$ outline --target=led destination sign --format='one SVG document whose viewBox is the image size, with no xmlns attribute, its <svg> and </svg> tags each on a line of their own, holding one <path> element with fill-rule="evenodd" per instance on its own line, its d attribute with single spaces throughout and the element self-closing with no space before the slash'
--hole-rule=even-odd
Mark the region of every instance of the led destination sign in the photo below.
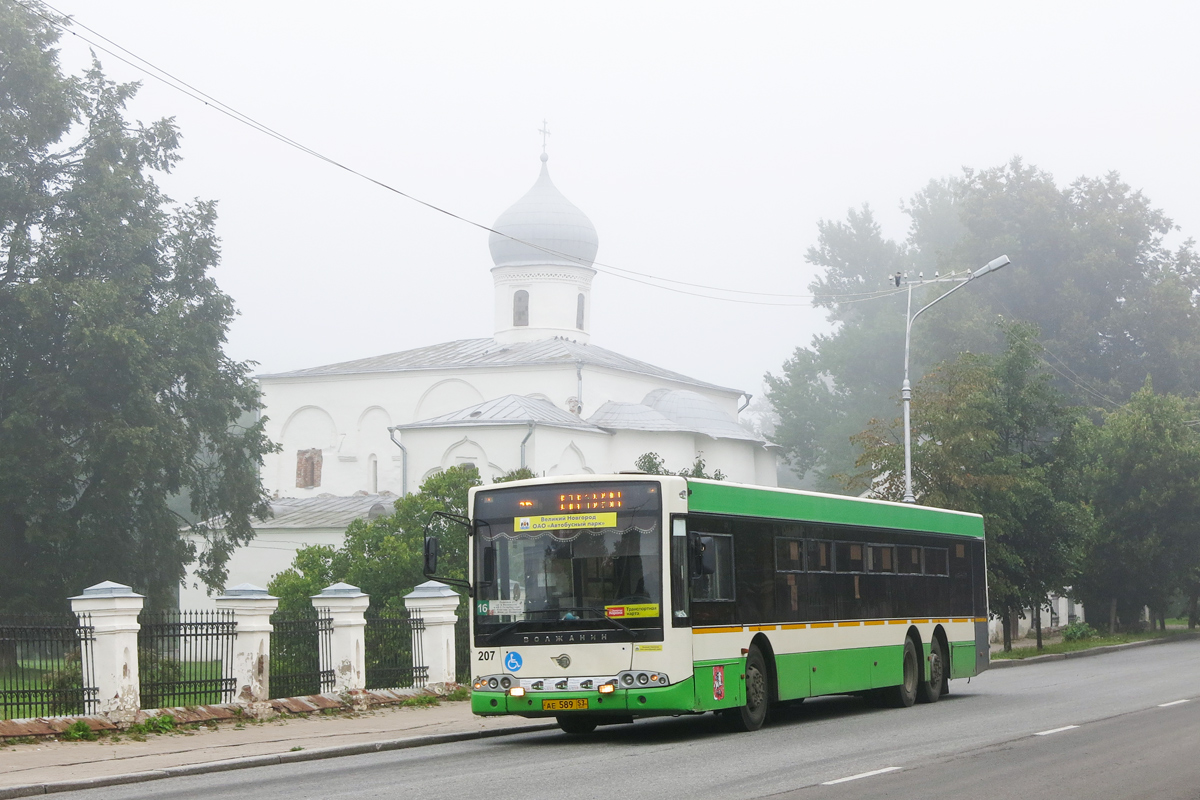
<svg viewBox="0 0 1200 800">
<path fill-rule="evenodd" d="M 601 491 L 597 492 L 559 494 L 558 511 L 590 511 L 623 508 L 622 491 Z"/>
</svg>

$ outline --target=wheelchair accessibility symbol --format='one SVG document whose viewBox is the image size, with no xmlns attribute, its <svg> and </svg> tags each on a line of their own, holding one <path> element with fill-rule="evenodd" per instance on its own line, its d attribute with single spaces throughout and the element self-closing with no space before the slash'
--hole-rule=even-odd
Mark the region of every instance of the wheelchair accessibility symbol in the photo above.
<svg viewBox="0 0 1200 800">
<path fill-rule="evenodd" d="M 510 651 L 505 658 L 504 665 L 506 669 L 512 672 L 519 671 L 523 665 L 523 661 L 520 655 L 516 652 Z"/>
</svg>

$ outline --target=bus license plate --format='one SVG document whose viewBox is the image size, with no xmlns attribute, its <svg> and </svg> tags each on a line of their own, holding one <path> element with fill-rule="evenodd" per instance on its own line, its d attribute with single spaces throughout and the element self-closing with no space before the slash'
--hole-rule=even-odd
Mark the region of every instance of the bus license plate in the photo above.
<svg viewBox="0 0 1200 800">
<path fill-rule="evenodd" d="M 542 700 L 542 710 L 547 711 L 588 710 L 588 700 L 584 698 L 582 699 L 568 699 L 546 700 Z"/>
</svg>

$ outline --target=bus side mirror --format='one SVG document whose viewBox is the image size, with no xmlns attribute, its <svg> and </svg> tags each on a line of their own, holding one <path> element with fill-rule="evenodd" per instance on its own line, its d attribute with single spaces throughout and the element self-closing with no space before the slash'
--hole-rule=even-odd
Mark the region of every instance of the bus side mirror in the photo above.
<svg viewBox="0 0 1200 800">
<path fill-rule="evenodd" d="M 493 583 L 495 579 L 496 565 L 496 554 L 494 546 L 489 546 L 483 549 L 482 556 L 482 565 L 481 574 L 479 582 L 482 585 L 489 585 Z"/>
<path fill-rule="evenodd" d="M 713 537 L 695 536 L 691 542 L 692 577 L 696 578 L 716 573 L 716 552 Z"/>
<path fill-rule="evenodd" d="M 424 542 L 424 576 L 431 577 L 436 575 L 439 552 L 439 542 L 436 536 L 426 536 Z"/>
</svg>

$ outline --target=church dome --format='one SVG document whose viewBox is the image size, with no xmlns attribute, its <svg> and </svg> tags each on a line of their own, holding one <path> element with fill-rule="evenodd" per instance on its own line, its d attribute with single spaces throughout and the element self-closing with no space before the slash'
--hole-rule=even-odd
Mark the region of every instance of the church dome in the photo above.
<svg viewBox="0 0 1200 800">
<path fill-rule="evenodd" d="M 507 236 L 490 233 L 489 246 L 495 266 L 568 265 L 591 267 L 598 249 L 598 238 L 595 228 L 585 214 L 563 196 L 551 181 L 546 163 L 548 157 L 543 153 L 540 175 L 531 189 L 496 220 L 492 227 Z"/>
</svg>

